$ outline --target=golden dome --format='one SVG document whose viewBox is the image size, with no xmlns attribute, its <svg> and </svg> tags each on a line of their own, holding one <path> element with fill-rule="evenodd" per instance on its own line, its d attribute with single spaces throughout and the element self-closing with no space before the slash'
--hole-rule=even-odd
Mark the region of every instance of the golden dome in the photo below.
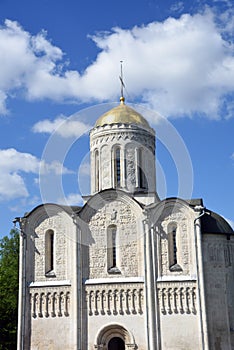
<svg viewBox="0 0 234 350">
<path fill-rule="evenodd" d="M 120 100 L 120 105 L 119 105 L 108 111 L 104 114 L 96 121 L 95 126 L 95 127 L 113 124 L 139 124 L 147 128 L 151 128 L 150 127 L 146 119 L 139 113 L 130 107 L 126 106 L 124 102 L 124 97 L 121 97 Z"/>
</svg>

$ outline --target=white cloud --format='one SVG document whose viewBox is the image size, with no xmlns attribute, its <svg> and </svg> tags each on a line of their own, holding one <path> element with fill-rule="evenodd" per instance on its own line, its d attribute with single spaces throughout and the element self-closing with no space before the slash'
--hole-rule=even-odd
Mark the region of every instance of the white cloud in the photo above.
<svg viewBox="0 0 234 350">
<path fill-rule="evenodd" d="M 24 176 L 25 173 L 39 174 L 39 169 L 44 173 L 53 173 L 56 175 L 71 173 L 70 171 L 58 162 L 53 162 L 49 164 L 42 162 L 36 157 L 29 153 L 22 153 L 12 148 L 10 149 L 0 150 L 0 170 L 1 168 L 0 177 L 0 200 L 8 200 L 23 197 L 28 197 L 29 195 L 26 182 Z"/>
<path fill-rule="evenodd" d="M 11 204 L 9 207 L 9 209 L 13 212 L 23 213 L 22 212 L 22 210 L 28 210 L 29 207 L 34 207 L 40 204 L 41 204 L 41 200 L 38 196 L 34 196 L 30 198 L 23 198 L 17 199 L 17 203 L 15 204 Z"/>
<path fill-rule="evenodd" d="M 15 172 L 9 173 L 2 172 L 0 176 L 0 200 L 6 200 L 21 197 L 26 197 L 28 196 L 28 192 L 25 184 L 23 179 L 20 175 Z"/>
<path fill-rule="evenodd" d="M 233 46 L 228 36 L 234 28 L 230 24 L 230 18 L 233 13 L 230 8 L 225 14 L 219 14 L 219 19 L 211 10 L 207 10 L 203 13 L 194 15 L 184 14 L 179 19 L 169 18 L 163 22 L 153 22 L 142 26 L 129 29 L 114 28 L 111 32 L 100 33 L 92 38 L 99 50 L 96 60 L 81 74 L 77 71 L 68 69 L 61 49 L 53 45 L 46 37 L 46 33 L 42 32 L 34 36 L 24 30 L 18 23 L 7 20 L 0 30 L 0 66 L 5 68 L 0 71 L 0 113 L 6 113 L 6 101 L 13 91 L 22 90 L 28 99 L 50 99 L 58 101 L 87 102 L 117 99 L 119 88 L 118 76 L 119 72 L 119 61 L 124 60 L 124 72 L 127 89 L 130 93 L 131 99 L 138 98 L 163 114 L 176 116 L 185 114 L 190 115 L 198 113 L 204 114 L 211 118 L 218 118 L 225 101 L 225 96 L 234 94 L 234 67 Z M 44 121 L 34 127 L 45 132 L 51 132 L 60 121 L 58 117 L 54 122 Z M 226 108 L 226 112 L 230 117 L 234 111 Z M 182 6 L 180 1 L 176 4 Z"/>
<path fill-rule="evenodd" d="M 86 161 L 82 163 L 79 168 L 79 175 L 90 176 L 90 162 L 86 162 Z"/>
<path fill-rule="evenodd" d="M 58 201 L 59 204 L 70 205 L 83 205 L 83 200 L 80 194 L 75 193 L 71 193 L 66 197 L 62 198 L 61 197 Z"/>
<path fill-rule="evenodd" d="M 8 149 L 0 150 L 0 164 L 1 172 L 13 173 L 19 171 L 17 170 L 22 170 L 27 173 L 30 172 L 34 173 L 38 171 L 39 167 L 39 160 L 34 156 L 28 153 L 22 153 L 12 148 Z"/>
<path fill-rule="evenodd" d="M 173 4 L 172 5 L 170 8 L 171 11 L 174 12 L 178 12 L 178 13 L 183 11 L 184 7 L 184 3 L 181 1 L 177 1 L 179 2 L 176 2 Z"/>
<path fill-rule="evenodd" d="M 55 132 L 59 135 L 65 138 L 70 137 L 79 137 L 91 129 L 91 126 L 73 118 L 74 117 L 67 118 L 64 116 L 60 116 L 58 117 L 52 121 L 48 119 L 43 120 L 36 123 L 33 127 L 33 131 L 37 133 L 47 133 L 51 134 Z"/>
<path fill-rule="evenodd" d="M 68 174 L 72 174 L 75 172 L 73 171 L 72 171 L 63 166 L 59 161 L 52 161 L 51 163 L 47 163 L 43 160 L 41 161 L 40 162 L 40 173 L 41 175 L 45 175 L 50 173 L 54 173 L 55 175 Z"/>
</svg>

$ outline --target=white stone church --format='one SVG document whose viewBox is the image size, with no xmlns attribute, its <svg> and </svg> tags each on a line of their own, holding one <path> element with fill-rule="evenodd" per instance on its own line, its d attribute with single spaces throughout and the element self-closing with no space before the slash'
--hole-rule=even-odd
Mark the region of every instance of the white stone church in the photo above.
<svg viewBox="0 0 234 350">
<path fill-rule="evenodd" d="M 120 105 L 100 116 L 90 133 L 91 175 L 91 193 L 83 207 L 71 207 L 54 204 L 42 204 L 20 219 L 21 230 L 18 350 L 125 350 L 234 350 L 234 237 L 232 228 L 221 216 L 204 208 L 201 199 L 187 200 L 176 198 L 159 199 L 156 190 L 155 161 L 155 133 L 143 116 L 125 104 L 121 96 Z"/>
</svg>

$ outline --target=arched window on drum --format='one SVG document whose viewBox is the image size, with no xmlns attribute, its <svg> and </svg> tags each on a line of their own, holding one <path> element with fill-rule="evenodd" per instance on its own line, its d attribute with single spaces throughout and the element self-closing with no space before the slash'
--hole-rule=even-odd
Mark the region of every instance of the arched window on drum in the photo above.
<svg viewBox="0 0 234 350">
<path fill-rule="evenodd" d="M 144 155 L 143 149 L 142 147 L 137 149 L 137 187 L 141 189 L 146 189 L 148 188 L 147 181 L 145 173 Z"/>
<path fill-rule="evenodd" d="M 98 192 L 99 190 L 100 177 L 99 162 L 99 153 L 97 149 L 94 154 L 95 171 L 95 192 Z"/>
<path fill-rule="evenodd" d="M 120 187 L 121 185 L 121 152 L 120 147 L 115 147 L 113 151 L 113 162 L 114 180 L 114 187 Z"/>
</svg>

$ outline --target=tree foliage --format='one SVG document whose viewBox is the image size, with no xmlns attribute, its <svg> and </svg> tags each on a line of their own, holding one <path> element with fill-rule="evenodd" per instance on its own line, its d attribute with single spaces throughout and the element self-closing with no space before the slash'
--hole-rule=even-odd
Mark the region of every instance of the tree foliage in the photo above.
<svg viewBox="0 0 234 350">
<path fill-rule="evenodd" d="M 17 339 L 17 326 L 18 282 L 19 260 L 19 234 L 16 229 L 12 229 L 9 236 L 6 236 L 0 239 L 0 350 L 11 350 L 16 349 Z"/>
</svg>

